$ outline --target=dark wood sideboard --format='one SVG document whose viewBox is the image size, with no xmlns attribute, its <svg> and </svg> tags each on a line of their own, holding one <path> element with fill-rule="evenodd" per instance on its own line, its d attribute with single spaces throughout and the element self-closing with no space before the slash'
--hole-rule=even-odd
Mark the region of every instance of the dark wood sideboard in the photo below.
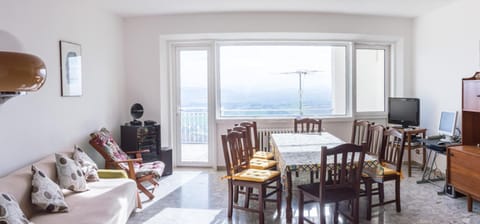
<svg viewBox="0 0 480 224">
<path fill-rule="evenodd" d="M 477 72 L 473 77 L 462 79 L 462 110 L 461 114 L 462 118 L 462 146 L 447 147 L 447 183 L 455 188 L 455 190 L 466 195 L 468 200 L 468 211 L 472 212 L 472 203 L 473 199 L 480 200 L 480 126 L 480 72 Z"/>
</svg>

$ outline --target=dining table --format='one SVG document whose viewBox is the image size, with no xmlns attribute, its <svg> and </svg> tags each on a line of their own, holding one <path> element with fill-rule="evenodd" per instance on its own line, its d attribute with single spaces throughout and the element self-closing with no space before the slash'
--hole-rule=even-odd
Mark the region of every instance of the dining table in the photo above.
<svg viewBox="0 0 480 224">
<path fill-rule="evenodd" d="M 287 221 L 291 222 L 292 218 L 292 172 L 304 172 L 317 171 L 322 166 L 321 161 L 321 154 L 322 146 L 326 146 L 328 148 L 326 149 L 335 147 L 346 142 L 328 132 L 319 132 L 315 133 L 280 133 L 272 134 L 270 143 L 275 160 L 278 161 L 278 168 L 281 173 L 284 187 L 286 191 L 286 215 Z M 376 167 L 378 164 L 377 158 L 372 155 L 366 154 L 365 157 L 364 167 Z"/>
</svg>

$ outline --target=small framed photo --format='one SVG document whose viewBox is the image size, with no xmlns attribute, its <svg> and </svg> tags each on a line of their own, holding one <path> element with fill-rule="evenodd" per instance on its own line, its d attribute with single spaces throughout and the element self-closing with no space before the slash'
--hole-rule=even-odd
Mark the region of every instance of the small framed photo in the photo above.
<svg viewBox="0 0 480 224">
<path fill-rule="evenodd" d="M 60 47 L 61 79 L 61 96 L 82 96 L 82 67 L 81 46 L 75 43 L 64 41 L 59 42 Z"/>
</svg>

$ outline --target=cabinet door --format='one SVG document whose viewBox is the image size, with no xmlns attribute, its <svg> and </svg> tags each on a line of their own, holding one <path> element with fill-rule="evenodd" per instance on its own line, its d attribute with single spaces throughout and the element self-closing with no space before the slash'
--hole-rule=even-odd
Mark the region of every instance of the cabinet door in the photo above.
<svg viewBox="0 0 480 224">
<path fill-rule="evenodd" d="M 466 111 L 473 111 L 480 112 L 480 80 L 464 80 L 463 83 L 463 110 Z"/>
<path fill-rule="evenodd" d="M 470 153 L 466 153 L 463 151 L 450 148 L 449 156 L 449 182 L 457 188 L 462 191 L 467 192 L 475 196 L 480 196 L 480 188 L 477 187 L 480 186 L 480 175 L 478 171 L 480 167 L 479 160 L 480 162 L 480 155 L 474 155 Z"/>
</svg>

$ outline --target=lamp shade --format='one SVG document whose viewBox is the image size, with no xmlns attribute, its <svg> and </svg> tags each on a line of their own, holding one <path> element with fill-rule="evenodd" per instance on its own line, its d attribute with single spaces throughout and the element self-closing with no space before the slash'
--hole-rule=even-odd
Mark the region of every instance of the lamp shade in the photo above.
<svg viewBox="0 0 480 224">
<path fill-rule="evenodd" d="M 0 94 L 17 93 L 35 91 L 39 89 L 45 83 L 46 77 L 46 68 L 44 62 L 38 57 L 33 55 L 22 53 L 0 51 Z"/>
</svg>

